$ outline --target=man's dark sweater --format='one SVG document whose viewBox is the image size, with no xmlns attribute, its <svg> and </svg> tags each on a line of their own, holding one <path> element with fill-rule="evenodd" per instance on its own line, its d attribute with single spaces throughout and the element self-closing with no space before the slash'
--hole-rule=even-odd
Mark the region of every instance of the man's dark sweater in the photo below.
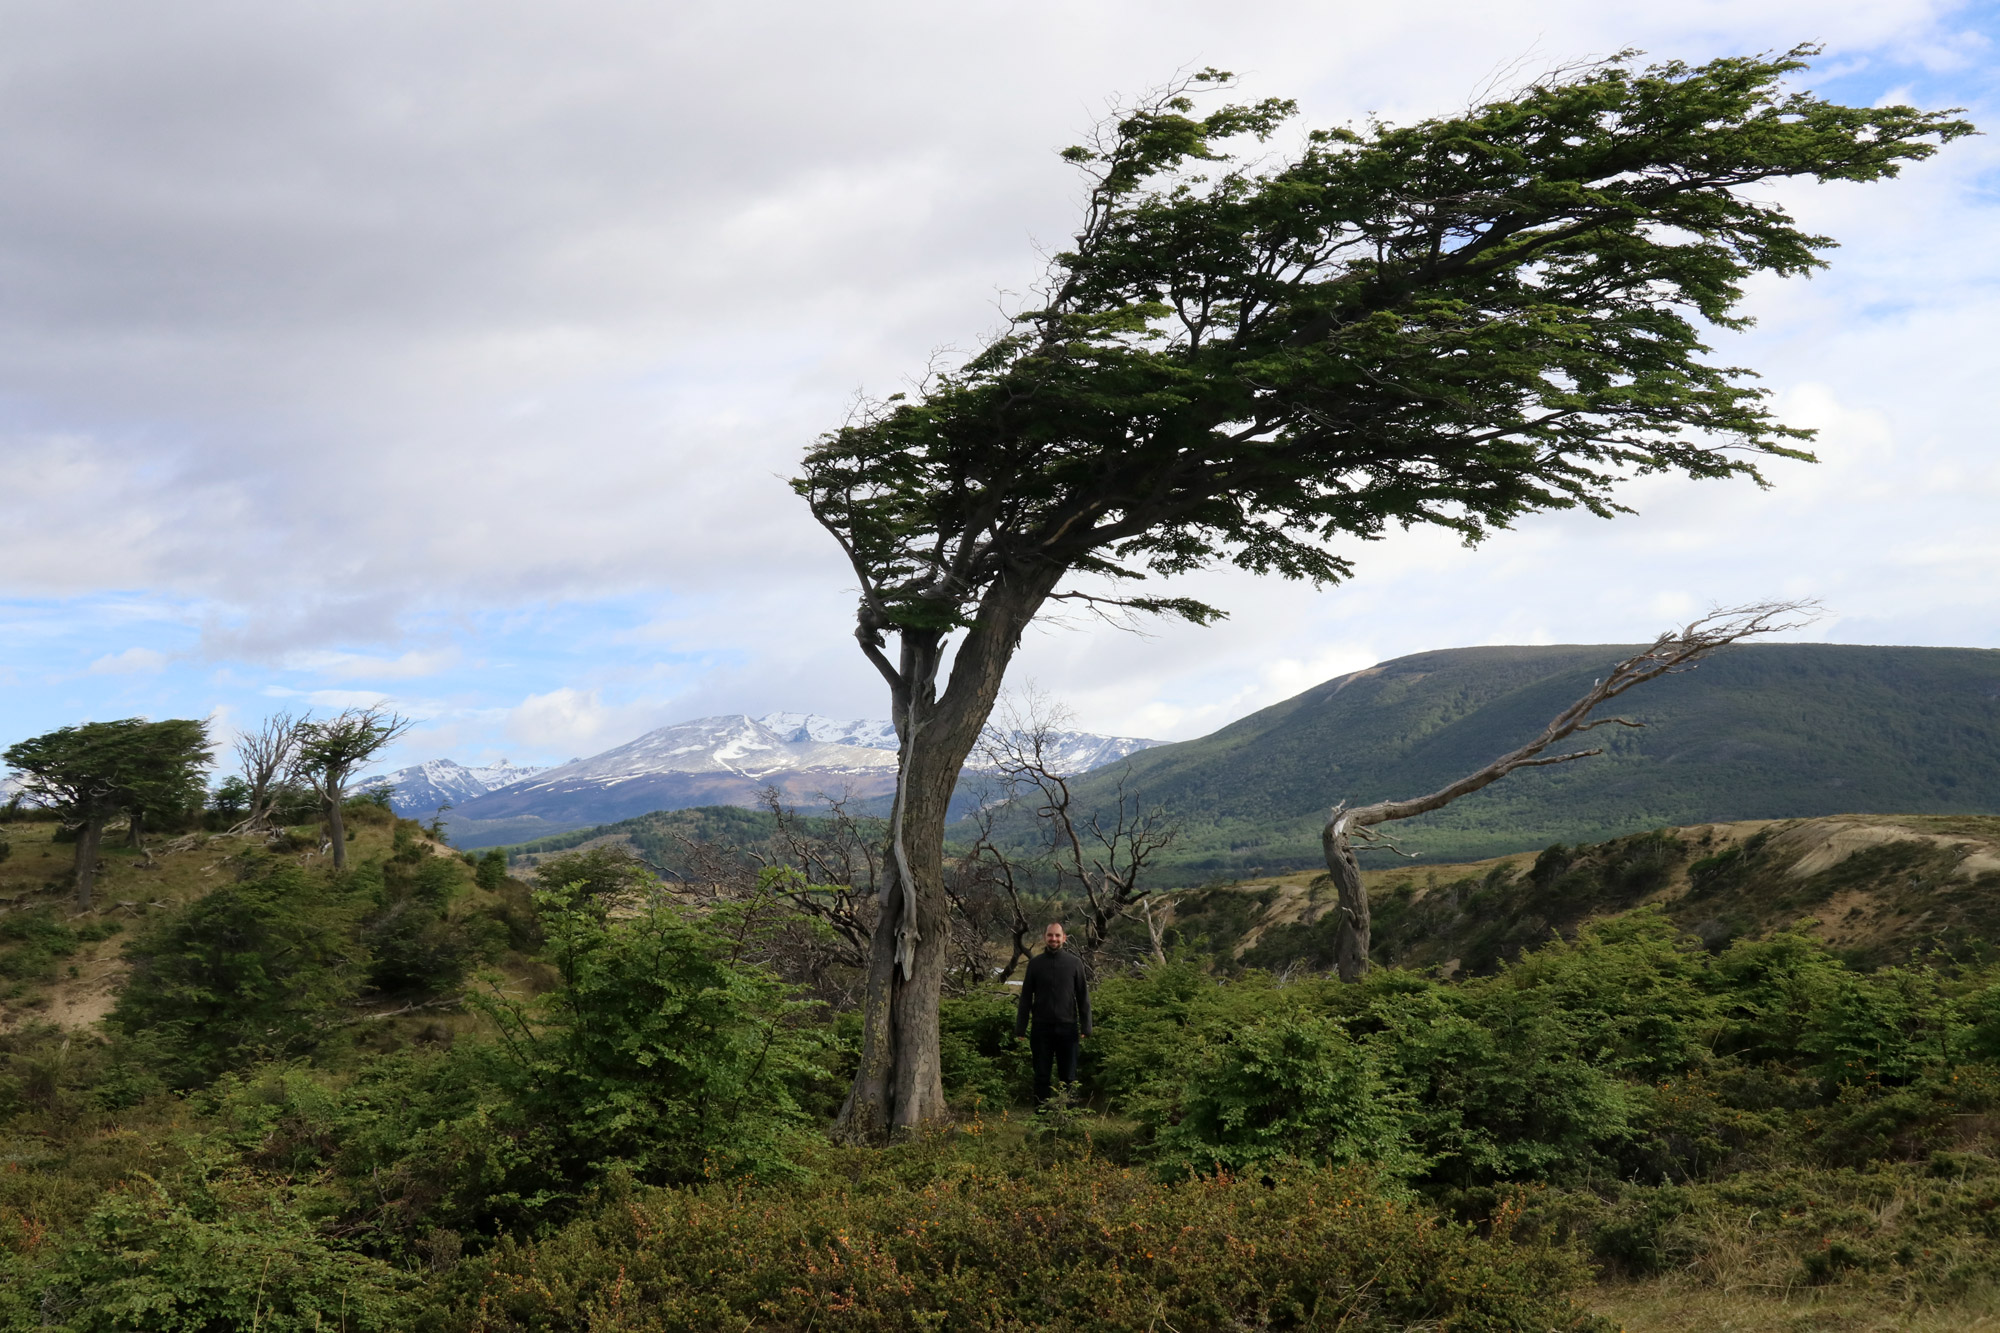
<svg viewBox="0 0 2000 1333">
<path fill-rule="evenodd" d="M 1065 950 L 1044 950 L 1028 963 L 1017 1008 L 1016 1037 L 1026 1032 L 1031 1016 L 1037 1033 L 1072 1032 L 1087 1036 L 1092 1032 L 1090 1002 L 1083 963 L 1079 957 Z"/>
</svg>

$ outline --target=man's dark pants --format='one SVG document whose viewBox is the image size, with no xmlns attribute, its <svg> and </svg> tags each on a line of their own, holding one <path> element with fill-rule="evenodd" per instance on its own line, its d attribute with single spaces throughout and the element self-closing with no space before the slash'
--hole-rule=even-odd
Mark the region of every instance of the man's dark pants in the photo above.
<svg viewBox="0 0 2000 1333">
<path fill-rule="evenodd" d="M 1029 1034 L 1034 1075 L 1034 1094 L 1037 1105 L 1049 1100 L 1053 1092 L 1051 1080 L 1052 1066 L 1056 1075 L 1065 1084 L 1076 1083 L 1079 1046 L 1079 1030 L 1074 1024 L 1047 1025 L 1036 1023 Z"/>
</svg>

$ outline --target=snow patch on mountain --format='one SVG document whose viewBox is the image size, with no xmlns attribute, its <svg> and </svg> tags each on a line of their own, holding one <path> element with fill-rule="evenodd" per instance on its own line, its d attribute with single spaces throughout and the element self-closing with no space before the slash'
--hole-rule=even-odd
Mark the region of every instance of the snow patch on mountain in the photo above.
<svg viewBox="0 0 2000 1333">
<path fill-rule="evenodd" d="M 900 749 L 893 724 L 880 719 L 834 720 L 811 714 L 776 712 L 754 719 L 756 723 L 790 740 L 865 746 L 890 751 Z M 1074 776 L 1117 761 L 1162 742 L 1141 738 L 1115 737 L 1080 731 L 1058 730 L 1051 733 L 1043 756 L 1053 770 L 1064 776 Z M 979 770 L 985 758 L 976 751 L 968 760 L 968 766 Z"/>
<path fill-rule="evenodd" d="M 774 712 L 755 719 L 757 723 L 790 740 L 852 745 L 894 751 L 900 749 L 893 723 L 885 720 L 835 720 L 808 713 Z"/>
<path fill-rule="evenodd" d="M 656 729 L 623 746 L 544 772 L 532 785 L 532 790 L 582 782 L 610 783 L 660 773 L 731 773 L 755 780 L 786 772 L 867 773 L 893 772 L 896 762 L 893 734 L 888 748 L 837 739 L 820 739 L 815 731 L 839 737 L 841 724 L 817 728 L 811 724 L 827 722 L 809 715 L 773 714 L 762 720 L 738 714 L 696 719 Z M 781 729 L 767 724 L 772 717 L 791 722 Z"/>
<path fill-rule="evenodd" d="M 434 759 L 386 773 L 369 776 L 352 783 L 350 789 L 358 792 L 385 785 L 394 788 L 390 803 L 397 813 L 407 816 L 430 813 L 445 804 L 461 804 L 482 795 L 521 783 L 550 770 L 546 767 L 514 765 L 504 758 L 490 765 L 466 766 L 449 759 Z"/>
</svg>

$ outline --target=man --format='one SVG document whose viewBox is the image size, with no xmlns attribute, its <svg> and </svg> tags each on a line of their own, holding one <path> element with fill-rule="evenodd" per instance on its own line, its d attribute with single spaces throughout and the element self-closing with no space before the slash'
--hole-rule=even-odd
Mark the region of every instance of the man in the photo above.
<svg viewBox="0 0 2000 1333">
<path fill-rule="evenodd" d="M 1065 951 L 1066 933 L 1061 923 L 1049 923 L 1045 929 L 1043 953 L 1029 961 L 1018 1003 L 1015 1040 L 1033 1023 L 1030 1041 L 1037 1106 L 1047 1102 L 1052 1094 L 1051 1067 L 1065 1085 L 1075 1084 L 1079 1043 L 1092 1032 L 1089 992 L 1082 959 Z"/>
</svg>

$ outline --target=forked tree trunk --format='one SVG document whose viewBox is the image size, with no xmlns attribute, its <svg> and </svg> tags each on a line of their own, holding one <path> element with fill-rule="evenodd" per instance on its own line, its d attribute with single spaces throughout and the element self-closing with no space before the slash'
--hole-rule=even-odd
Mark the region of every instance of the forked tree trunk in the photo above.
<svg viewBox="0 0 2000 1333">
<path fill-rule="evenodd" d="M 91 905 L 96 867 L 107 817 L 97 816 L 87 819 L 78 830 L 74 867 L 75 905 L 79 912 L 90 910 Z"/>
<path fill-rule="evenodd" d="M 979 616 L 958 647 L 944 696 L 930 703 L 933 676 L 906 681 L 897 698 L 897 723 L 903 737 L 903 762 L 898 776 L 897 811 L 881 893 L 881 914 L 872 936 L 859 1068 L 834 1130 L 844 1140 L 878 1142 L 946 1115 L 942 1084 L 939 1006 L 948 950 L 950 922 L 943 868 L 943 843 L 949 804 L 961 770 L 991 715 L 1021 633 L 1061 576 L 1058 572 L 996 584 L 983 600 Z M 904 667 L 924 662 L 926 649 L 913 653 L 905 642 Z"/>
</svg>

